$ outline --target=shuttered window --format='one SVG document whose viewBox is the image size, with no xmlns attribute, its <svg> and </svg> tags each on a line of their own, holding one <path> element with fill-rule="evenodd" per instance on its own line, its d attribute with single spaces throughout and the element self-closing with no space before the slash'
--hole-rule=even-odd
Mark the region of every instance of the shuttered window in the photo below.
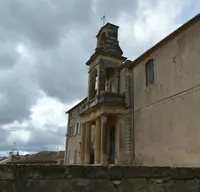
<svg viewBox="0 0 200 192">
<path fill-rule="evenodd" d="M 146 86 L 148 86 L 152 84 L 154 84 L 155 80 L 154 65 L 154 60 L 152 59 L 150 60 L 146 63 Z"/>
</svg>

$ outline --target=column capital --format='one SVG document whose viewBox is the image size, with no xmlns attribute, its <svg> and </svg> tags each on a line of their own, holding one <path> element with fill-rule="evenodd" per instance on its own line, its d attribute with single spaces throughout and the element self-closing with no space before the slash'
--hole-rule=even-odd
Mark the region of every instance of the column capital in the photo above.
<svg viewBox="0 0 200 192">
<path fill-rule="evenodd" d="M 101 118 L 102 123 L 103 122 L 107 122 L 107 115 L 102 115 Z"/>
</svg>

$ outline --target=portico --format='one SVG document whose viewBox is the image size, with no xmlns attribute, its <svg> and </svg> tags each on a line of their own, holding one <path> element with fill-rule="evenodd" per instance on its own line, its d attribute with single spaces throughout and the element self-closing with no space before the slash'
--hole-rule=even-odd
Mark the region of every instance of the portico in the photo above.
<svg viewBox="0 0 200 192">
<path fill-rule="evenodd" d="M 113 164 L 117 163 L 115 161 L 117 157 L 119 143 L 119 139 L 117 139 L 119 136 L 118 128 L 117 123 L 117 116 L 112 115 L 108 114 L 104 114 L 90 121 L 82 123 L 81 128 L 81 164 Z M 91 162 L 91 151 L 94 150 L 94 162 Z M 94 145 L 92 146 L 91 140 L 92 136 L 94 133 Z M 95 127 L 94 130 L 93 134 L 92 132 L 92 125 L 96 126 Z"/>
</svg>

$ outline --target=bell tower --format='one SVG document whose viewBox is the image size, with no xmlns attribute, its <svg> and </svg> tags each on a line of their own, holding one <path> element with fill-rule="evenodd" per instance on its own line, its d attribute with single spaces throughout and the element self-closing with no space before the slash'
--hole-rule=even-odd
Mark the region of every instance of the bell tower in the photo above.
<svg viewBox="0 0 200 192">
<path fill-rule="evenodd" d="M 111 76 L 113 78 L 116 74 L 116 68 L 120 66 L 126 59 L 123 55 L 123 51 L 120 47 L 118 39 L 118 29 L 119 27 L 110 23 L 108 23 L 102 27 L 99 31 L 96 37 L 97 38 L 97 42 L 94 54 L 90 57 L 90 58 L 86 63 L 89 67 L 88 97 L 88 101 L 91 102 L 97 98 L 101 92 L 108 91 L 115 91 L 117 90 L 117 86 L 115 81 L 114 79 L 111 86 L 111 79 L 110 81 Z"/>
<path fill-rule="evenodd" d="M 87 100 L 81 108 L 80 116 L 82 125 L 81 130 L 81 143 L 85 143 L 81 147 L 82 161 L 85 165 L 92 162 L 94 157 L 94 164 L 114 164 L 117 162 L 122 162 L 123 158 L 118 155 L 118 151 L 122 152 L 122 148 L 118 147 L 118 142 L 120 144 L 122 139 L 125 138 L 132 137 L 129 131 L 123 131 L 124 119 L 127 120 L 129 124 L 124 128 L 129 129 L 128 125 L 131 124 L 126 113 L 126 94 L 123 94 L 119 88 L 120 82 L 120 69 L 126 59 L 123 55 L 123 51 L 120 47 L 118 39 L 118 29 L 119 27 L 110 23 L 106 23 L 99 31 L 97 35 L 97 41 L 94 53 L 86 63 L 89 69 L 88 72 L 88 95 Z M 117 134 L 117 139 L 121 134 L 120 141 L 114 141 Z M 128 149 L 132 146 L 126 145 L 126 139 L 125 144 L 121 143 Z M 127 154 L 125 153 L 124 157 L 126 158 Z"/>
<path fill-rule="evenodd" d="M 121 49 L 119 45 L 118 38 L 118 29 L 119 27 L 115 25 L 108 23 L 103 27 L 101 28 L 97 36 L 97 45 L 96 49 L 97 53 L 98 51 L 106 53 L 106 52 L 117 56 L 121 56 L 123 55 L 123 51 Z"/>
</svg>

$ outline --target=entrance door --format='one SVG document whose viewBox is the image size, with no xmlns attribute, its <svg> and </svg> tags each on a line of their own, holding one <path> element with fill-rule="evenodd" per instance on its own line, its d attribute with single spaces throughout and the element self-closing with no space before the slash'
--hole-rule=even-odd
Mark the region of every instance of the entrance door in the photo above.
<svg viewBox="0 0 200 192">
<path fill-rule="evenodd" d="M 115 164 L 115 127 L 112 127 L 110 131 L 110 164 Z"/>
<path fill-rule="evenodd" d="M 92 147 L 90 150 L 90 164 L 94 164 L 94 149 Z"/>
</svg>

